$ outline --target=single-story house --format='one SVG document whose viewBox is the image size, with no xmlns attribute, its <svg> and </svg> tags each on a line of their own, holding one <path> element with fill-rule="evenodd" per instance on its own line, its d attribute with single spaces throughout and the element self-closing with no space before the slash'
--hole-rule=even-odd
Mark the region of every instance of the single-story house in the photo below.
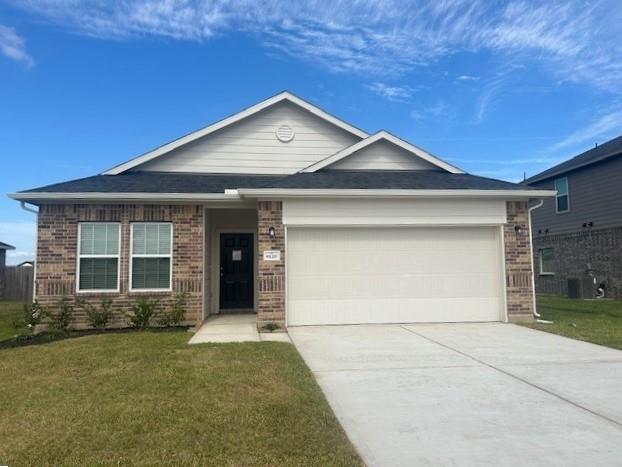
<svg viewBox="0 0 622 467">
<path fill-rule="evenodd" d="M 13 199 L 39 206 L 36 267 L 36 297 L 45 307 L 67 295 L 95 301 L 108 297 L 121 317 L 140 296 L 158 297 L 161 307 L 174 302 L 176 293 L 186 293 L 189 324 L 199 324 L 211 314 L 255 311 L 259 329 L 271 322 L 279 326 L 366 323 L 496 321 L 531 319 L 534 312 L 533 277 L 530 229 L 530 204 L 555 192 L 472 175 L 385 130 L 370 134 L 285 91 L 242 111 L 110 169 L 102 174 L 10 194 Z"/>
</svg>

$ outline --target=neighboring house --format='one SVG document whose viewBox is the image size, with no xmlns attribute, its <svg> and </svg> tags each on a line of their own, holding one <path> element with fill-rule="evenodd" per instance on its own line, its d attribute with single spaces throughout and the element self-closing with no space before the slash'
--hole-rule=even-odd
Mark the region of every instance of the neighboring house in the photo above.
<svg viewBox="0 0 622 467">
<path fill-rule="evenodd" d="M 57 303 L 61 296 L 78 296 L 97 304 L 103 296 L 112 299 L 119 320 L 140 296 L 158 297 L 160 306 L 170 305 L 179 291 L 187 294 L 188 322 L 197 325 L 210 314 L 254 310 L 259 328 L 272 322 L 281 326 L 323 324 L 469 321 L 498 321 L 530 319 L 534 310 L 528 202 L 555 194 L 515 184 L 474 176 L 383 130 L 371 135 L 284 91 L 243 111 L 115 167 L 100 175 L 10 194 L 12 198 L 39 206 L 36 269 L 36 296 L 44 306 Z"/>
<path fill-rule="evenodd" d="M 6 285 L 6 277 L 5 273 L 6 259 L 6 254 L 7 250 L 14 250 L 15 248 L 14 246 L 1 242 L 0 243 L 0 299 L 4 298 Z"/>
<path fill-rule="evenodd" d="M 7 250 L 14 250 L 15 248 L 14 246 L 1 242 L 0 243 L 0 268 L 3 268 L 6 264 L 6 254 Z"/>
<path fill-rule="evenodd" d="M 534 249 L 536 259 L 536 292 L 576 296 L 583 292 L 583 296 L 593 297 L 598 287 L 603 286 L 605 296 L 622 298 L 622 136 L 587 151 L 569 160 L 531 177 L 524 182 L 530 186 L 541 189 L 558 191 L 556 197 L 545 200 L 541 208 L 534 210 L 532 221 Z"/>
</svg>

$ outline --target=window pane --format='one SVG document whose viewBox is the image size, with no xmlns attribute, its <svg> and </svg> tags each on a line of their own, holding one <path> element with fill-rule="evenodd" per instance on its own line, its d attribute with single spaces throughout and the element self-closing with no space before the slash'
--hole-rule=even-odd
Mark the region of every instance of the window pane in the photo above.
<svg viewBox="0 0 622 467">
<path fill-rule="evenodd" d="M 553 268 L 554 266 L 553 261 L 554 263 L 554 250 L 551 248 L 545 248 L 540 250 L 541 273 L 550 273 L 554 272 Z"/>
<path fill-rule="evenodd" d="M 80 232 L 80 246 L 79 250 L 80 254 L 92 254 L 93 250 L 93 230 L 94 224 L 79 224 Z"/>
<path fill-rule="evenodd" d="M 569 196 L 565 195 L 563 196 L 559 196 L 556 198 L 557 206 L 557 211 L 559 212 L 563 212 L 568 210 L 568 197 Z"/>
<path fill-rule="evenodd" d="M 567 194 L 568 190 L 567 183 L 567 178 L 560 178 L 555 180 L 555 189 L 557 190 L 558 194 L 559 195 L 563 195 Z"/>
<path fill-rule="evenodd" d="M 170 258 L 133 258 L 132 263 L 132 289 L 168 289 L 170 286 Z"/>
<path fill-rule="evenodd" d="M 105 290 L 103 289 L 113 290 L 117 288 L 117 280 L 118 260 L 115 258 L 81 258 L 80 263 L 79 290 Z"/>
<path fill-rule="evenodd" d="M 106 254 L 113 255 L 117 255 L 119 250 L 119 224 L 107 224 L 107 233 L 106 250 Z"/>
<path fill-rule="evenodd" d="M 170 249 L 171 245 L 171 224 L 159 224 L 158 249 L 158 254 L 162 254 L 167 255 L 171 253 Z"/>
<path fill-rule="evenodd" d="M 146 243 L 145 254 L 158 254 L 158 236 L 159 228 L 158 224 L 146 224 Z"/>
<path fill-rule="evenodd" d="M 145 236 L 146 224 L 132 224 L 132 228 L 133 242 L 132 248 L 133 254 L 145 254 Z"/>
</svg>

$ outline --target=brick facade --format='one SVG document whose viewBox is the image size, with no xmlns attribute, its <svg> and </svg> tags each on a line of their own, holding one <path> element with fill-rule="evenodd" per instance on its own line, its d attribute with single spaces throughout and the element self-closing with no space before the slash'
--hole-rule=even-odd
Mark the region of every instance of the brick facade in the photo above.
<svg viewBox="0 0 622 467">
<path fill-rule="evenodd" d="M 601 229 L 588 229 L 578 232 L 557 235 L 541 234 L 534 237 L 534 252 L 536 274 L 536 292 L 567 296 L 568 290 L 568 278 L 589 279 L 591 273 L 597 284 L 604 283 L 607 297 L 612 298 L 622 298 L 622 227 Z M 539 252 L 540 248 L 553 248 L 553 275 L 540 275 L 539 264 Z"/>
<path fill-rule="evenodd" d="M 139 297 L 153 297 L 159 299 L 159 308 L 170 306 L 179 292 L 187 293 L 186 324 L 195 325 L 202 322 L 204 254 L 204 217 L 202 205 L 82 205 L 59 204 L 41 206 L 39 215 L 36 288 L 37 298 L 44 307 L 54 309 L 63 296 L 76 297 L 76 273 L 78 222 L 121 222 L 120 271 L 120 291 L 116 293 L 90 293 L 77 295 L 94 304 L 99 304 L 103 298 L 111 298 L 115 313 L 113 326 L 127 326 L 127 313 Z M 261 331 L 267 323 L 274 323 L 281 329 L 285 329 L 285 231 L 282 221 L 282 201 L 258 201 L 257 206 L 257 240 L 258 244 L 257 273 L 257 326 Z M 173 292 L 129 292 L 129 252 L 130 222 L 173 222 Z M 507 202 L 507 223 L 504 227 L 507 302 L 508 314 L 510 321 L 533 319 L 532 276 L 528 224 L 528 206 L 526 202 Z M 263 261 L 264 250 L 280 250 L 281 261 Z M 76 310 L 76 327 L 85 327 L 87 323 L 81 310 Z M 275 237 L 270 239 L 269 228 L 275 228 Z M 521 229 L 519 234 L 515 229 L 518 224 Z"/>
<path fill-rule="evenodd" d="M 507 222 L 504 227 L 504 238 L 506 285 L 506 297 L 508 317 L 510 321 L 524 321 L 533 319 L 533 298 L 532 271 L 529 224 L 528 219 L 528 202 L 507 202 Z M 516 231 L 516 226 L 520 226 L 520 233 Z"/>
<path fill-rule="evenodd" d="M 282 220 L 282 201 L 258 201 L 257 205 L 258 219 L 258 249 L 259 253 L 257 281 L 258 281 L 257 325 L 260 330 L 268 323 L 275 323 L 281 329 L 285 329 L 285 232 Z M 281 261 L 263 261 L 263 254 L 264 250 L 281 250 Z M 276 235 L 272 240 L 269 235 L 269 227 L 274 227 Z"/>
<path fill-rule="evenodd" d="M 39 302 L 45 307 L 53 310 L 63 296 L 71 298 L 78 296 L 98 306 L 103 298 L 110 298 L 113 303 L 114 317 L 111 325 L 119 327 L 127 325 L 127 313 L 140 297 L 158 298 L 158 309 L 169 306 L 175 301 L 176 294 L 182 292 L 186 294 L 186 324 L 191 325 L 199 324 L 202 319 L 204 245 L 203 206 L 185 205 L 83 205 L 57 204 L 40 206 L 38 220 L 38 230 L 36 295 Z M 78 228 L 78 222 L 121 222 L 120 267 L 120 293 L 76 293 L 76 275 Z M 129 292 L 129 258 L 130 222 L 173 222 L 172 292 Z M 81 328 L 88 325 L 81 310 L 76 309 L 74 327 Z"/>
</svg>

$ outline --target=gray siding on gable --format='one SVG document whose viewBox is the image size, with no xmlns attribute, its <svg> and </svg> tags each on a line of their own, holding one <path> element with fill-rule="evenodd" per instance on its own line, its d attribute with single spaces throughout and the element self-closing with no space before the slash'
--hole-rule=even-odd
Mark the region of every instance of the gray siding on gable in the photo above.
<svg viewBox="0 0 622 467">
<path fill-rule="evenodd" d="M 360 138 L 288 102 L 282 102 L 238 122 L 176 149 L 170 152 L 136 167 L 134 170 L 168 172 L 211 173 L 267 174 L 292 174 L 337 152 L 359 141 Z M 293 140 L 286 142 L 279 141 L 276 136 L 276 130 L 282 125 L 288 125 L 296 132 Z"/>
<path fill-rule="evenodd" d="M 543 206 L 532 212 L 532 221 L 534 236 L 538 235 L 540 229 L 543 233 L 547 228 L 550 235 L 583 231 L 582 223 L 593 222 L 593 229 L 598 229 L 622 226 L 622 154 L 604 162 L 595 164 L 563 175 L 568 178 L 570 205 L 570 212 L 558 214 L 555 211 L 555 198 L 545 199 Z M 554 178 L 530 185 L 538 188 L 547 189 L 554 189 Z"/>
</svg>

